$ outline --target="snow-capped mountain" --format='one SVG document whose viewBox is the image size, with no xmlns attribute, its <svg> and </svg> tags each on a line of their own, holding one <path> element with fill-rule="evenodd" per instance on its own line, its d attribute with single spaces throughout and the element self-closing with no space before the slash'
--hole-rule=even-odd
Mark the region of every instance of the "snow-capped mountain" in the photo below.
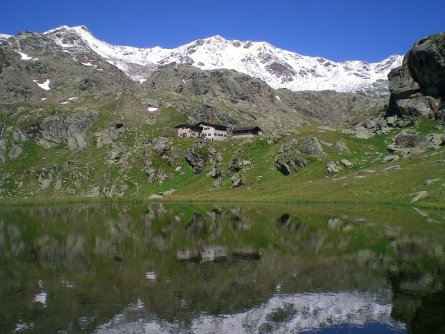
<svg viewBox="0 0 445 334">
<path fill-rule="evenodd" d="M 84 55 L 87 48 L 108 62 L 118 67 L 133 80 L 141 82 L 145 81 L 157 67 L 174 62 L 197 67 L 204 70 L 224 69 L 232 69 L 264 81 L 274 88 L 287 88 L 294 91 L 305 90 L 333 90 L 341 92 L 355 92 L 367 95 L 379 96 L 388 94 L 388 88 L 387 75 L 391 69 L 401 65 L 402 56 L 394 55 L 378 63 L 369 63 L 361 61 L 334 62 L 324 58 L 305 56 L 278 48 L 266 42 L 259 42 L 227 40 L 220 36 L 201 39 L 173 49 L 164 49 L 160 47 L 148 48 L 139 48 L 123 46 L 115 46 L 96 39 L 85 26 L 70 27 L 62 26 L 46 32 L 43 34 L 75 57 L 76 53 L 80 52 Z M 84 66 L 92 65 L 87 61 L 83 61 Z"/>
<path fill-rule="evenodd" d="M 97 328 L 96 333 L 121 333 L 125 332 L 138 333 L 180 333 L 184 332 L 203 333 L 261 333 L 266 328 L 272 328 L 274 333 L 286 333 L 315 332 L 319 330 L 342 325 L 351 328 L 364 326 L 377 323 L 385 325 L 395 332 L 404 331 L 404 325 L 391 317 L 392 306 L 385 296 L 381 297 L 371 293 L 345 292 L 332 293 L 312 293 L 289 295 L 278 295 L 273 297 L 264 304 L 250 310 L 234 314 L 226 314 L 217 316 L 202 314 L 188 323 L 177 322 L 172 323 L 153 317 L 147 317 L 134 321 L 134 311 L 144 314 L 146 305 L 140 299 L 128 307 L 133 311 L 133 319 L 126 319 L 126 311 L 118 314 L 111 320 Z M 280 321 L 272 320 L 276 314 L 280 314 L 287 319 Z M 388 291 L 387 297 L 392 294 Z"/>
<path fill-rule="evenodd" d="M 0 34 L 0 40 L 5 40 L 11 37 L 10 35 L 2 34 Z"/>
</svg>

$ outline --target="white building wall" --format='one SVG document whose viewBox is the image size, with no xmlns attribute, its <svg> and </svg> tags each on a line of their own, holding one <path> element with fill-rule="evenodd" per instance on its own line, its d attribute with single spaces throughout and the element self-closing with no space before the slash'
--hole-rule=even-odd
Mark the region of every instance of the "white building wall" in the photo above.
<svg viewBox="0 0 445 334">
<path fill-rule="evenodd" d="M 219 140 L 219 141 L 227 139 L 227 131 L 217 130 L 214 127 L 210 126 L 203 126 L 202 134 L 201 136 L 206 139 L 213 140 Z"/>
</svg>

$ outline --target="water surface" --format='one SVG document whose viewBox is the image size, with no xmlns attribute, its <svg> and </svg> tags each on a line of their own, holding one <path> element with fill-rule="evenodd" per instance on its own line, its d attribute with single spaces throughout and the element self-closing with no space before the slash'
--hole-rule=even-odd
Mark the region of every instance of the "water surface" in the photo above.
<svg viewBox="0 0 445 334">
<path fill-rule="evenodd" d="M 369 207 L 233 205 L 159 204 L 113 204 L 79 205 L 0 208 L 0 333 L 11 333 L 441 333 L 445 332 L 445 213 L 441 211 L 428 212 L 411 208 Z"/>
</svg>

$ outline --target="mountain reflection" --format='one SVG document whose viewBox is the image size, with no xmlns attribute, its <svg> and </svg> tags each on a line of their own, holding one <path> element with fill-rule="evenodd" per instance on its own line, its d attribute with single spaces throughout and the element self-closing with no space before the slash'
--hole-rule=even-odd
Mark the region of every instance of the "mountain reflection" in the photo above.
<svg viewBox="0 0 445 334">
<path fill-rule="evenodd" d="M 383 326 L 387 332 L 440 333 L 445 330 L 445 269 L 445 252 L 443 212 L 431 212 L 434 222 L 427 223 L 412 210 L 388 207 L 332 207 L 198 205 L 178 204 L 114 204 L 0 208 L 0 324 L 2 332 L 33 333 L 89 333 L 93 332 L 176 333 L 260 333 L 315 332 L 328 328 L 347 328 Z"/>
</svg>

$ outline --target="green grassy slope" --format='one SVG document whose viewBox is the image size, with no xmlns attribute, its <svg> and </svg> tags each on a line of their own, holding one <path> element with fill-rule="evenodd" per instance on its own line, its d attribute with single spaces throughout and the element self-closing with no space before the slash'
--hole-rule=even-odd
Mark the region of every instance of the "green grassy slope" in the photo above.
<svg viewBox="0 0 445 334">
<path fill-rule="evenodd" d="M 208 161 L 200 174 L 195 174 L 185 159 L 185 151 L 193 146 L 193 140 L 176 138 L 174 126 L 189 119 L 172 107 L 163 107 L 160 112 L 147 112 L 147 100 L 124 94 L 100 99 L 91 97 L 63 106 L 46 103 L 7 105 L 8 112 L 0 113 L 0 123 L 4 129 L 3 140 L 7 149 L 1 153 L 5 162 L 0 167 L 0 200 L 4 203 L 14 201 L 59 201 L 85 199 L 118 198 L 147 200 L 148 196 L 172 189 L 176 190 L 172 195 L 166 196 L 162 200 L 195 201 L 273 201 L 296 202 L 362 202 L 408 204 L 417 192 L 426 190 L 430 195 L 417 204 L 444 208 L 445 188 L 445 152 L 443 146 L 436 150 L 428 150 L 417 156 L 388 163 L 383 163 L 383 157 L 389 154 L 387 147 L 402 129 L 395 129 L 388 133 L 367 139 L 358 139 L 352 134 L 313 125 L 296 128 L 291 132 L 279 134 L 280 138 L 273 143 L 267 131 L 262 138 L 251 140 L 230 139 L 223 142 L 208 142 L 202 150 L 206 152 L 214 148 L 222 157 L 221 169 L 224 176 L 221 181 L 221 187 L 215 187 L 213 178 L 206 175 L 211 166 Z M 42 147 L 34 137 L 19 142 L 13 135 L 17 130 L 25 132 L 30 125 L 52 115 L 75 116 L 81 110 L 95 110 L 98 118 L 86 132 L 86 147 L 77 151 L 68 151 L 66 142 L 49 148 Z M 308 166 L 286 176 L 281 174 L 275 166 L 275 157 L 284 143 L 293 138 L 301 142 L 302 137 L 317 137 L 327 156 L 315 158 L 301 152 L 302 157 L 308 161 Z M 123 124 L 117 139 L 113 143 L 97 148 L 97 132 L 112 128 L 117 121 Z M 229 171 L 229 162 L 232 156 L 248 162 L 240 172 L 244 185 L 232 190 L 231 177 L 233 173 Z M 326 162 L 348 159 L 354 165 L 345 167 L 336 175 L 326 174 Z M 443 131 L 435 128 L 435 122 L 425 119 L 411 129 L 425 134 Z M 162 181 L 149 182 L 146 171 L 147 158 L 151 161 L 152 167 L 165 176 Z M 170 160 L 157 151 L 153 142 L 161 136 L 168 137 L 167 154 Z M 14 161 L 9 156 L 13 145 L 20 145 L 23 153 Z M 387 167 L 399 165 L 400 169 L 384 171 Z M 339 150 L 338 143 L 348 147 L 349 151 Z M 425 180 L 435 180 L 430 184 L 425 186 Z M 110 158 L 115 151 L 119 152 L 119 156 Z"/>
</svg>

